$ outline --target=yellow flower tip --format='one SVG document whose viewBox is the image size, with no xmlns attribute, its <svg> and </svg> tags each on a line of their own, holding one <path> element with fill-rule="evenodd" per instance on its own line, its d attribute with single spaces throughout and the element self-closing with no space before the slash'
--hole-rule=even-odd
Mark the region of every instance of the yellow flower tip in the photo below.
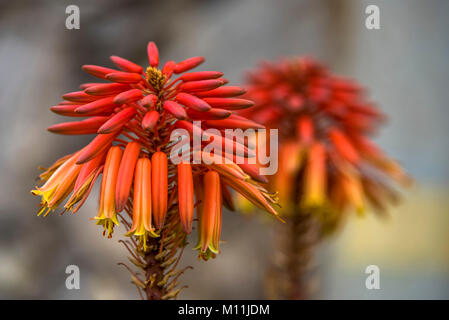
<svg viewBox="0 0 449 320">
<path fill-rule="evenodd" d="M 123 151 L 118 147 L 115 146 L 110 148 L 106 157 L 101 188 L 100 199 L 100 208 L 98 214 L 95 218 L 97 220 L 97 225 L 103 225 L 105 230 L 103 234 L 107 234 L 109 238 L 111 237 L 114 225 L 119 225 L 117 218 L 117 214 L 115 206 L 115 191 L 118 171 Z"/>
<path fill-rule="evenodd" d="M 198 260 L 202 260 L 207 261 L 210 259 L 212 259 L 216 258 L 216 254 L 218 254 L 213 252 L 209 249 L 205 250 L 207 251 L 200 251 L 198 255 Z"/>
<path fill-rule="evenodd" d="M 46 181 L 44 185 L 31 190 L 31 194 L 42 197 L 42 207 L 51 208 L 44 213 L 44 217 L 51 211 L 57 208 L 64 199 L 73 191 L 74 183 L 80 171 L 80 167 L 75 164 L 76 158 L 76 154 L 74 155 L 66 156 L 57 161 L 46 173 Z M 43 214 L 43 210 L 41 209 L 38 214 L 39 215 Z"/>
<path fill-rule="evenodd" d="M 108 238 L 112 238 L 113 230 L 116 224 L 118 226 L 119 224 L 116 218 L 117 217 L 111 218 L 105 218 L 95 217 L 96 221 L 97 220 L 96 224 L 99 225 L 103 225 L 104 229 L 103 234 L 103 236 L 106 236 L 106 234 Z"/>
<path fill-rule="evenodd" d="M 132 230 L 128 231 L 125 235 L 131 237 L 131 236 L 144 237 L 144 236 L 147 237 L 156 238 L 160 237 L 160 234 L 157 233 L 155 229 L 150 229 L 152 230 L 143 230 L 143 232 L 140 230 Z"/>
<path fill-rule="evenodd" d="M 152 229 L 152 231 L 146 231 L 142 234 L 138 234 L 132 231 L 126 233 L 126 236 L 136 236 L 139 244 L 141 248 L 143 248 L 144 251 L 147 251 L 148 245 L 147 246 L 148 240 L 148 238 L 155 238 L 159 237 L 159 234 L 155 233 Z"/>
<path fill-rule="evenodd" d="M 31 189 L 31 194 L 42 197 L 41 206 L 39 210 L 38 211 L 37 216 L 47 216 L 50 212 L 55 210 L 57 206 L 57 204 L 53 204 L 53 206 L 50 202 L 51 196 L 54 192 L 55 188 L 49 191 L 44 191 L 36 186 L 36 189 L 32 190 Z"/>
<path fill-rule="evenodd" d="M 30 193 L 34 196 L 43 196 L 44 192 L 38 187 L 34 187 L 37 188 L 30 191 Z"/>
<path fill-rule="evenodd" d="M 275 216 L 280 222 L 285 224 L 287 222 L 282 218 L 280 218 L 282 217 L 278 214 L 275 215 Z"/>
<path fill-rule="evenodd" d="M 306 210 L 313 210 L 321 208 L 325 206 L 325 202 L 323 198 L 321 197 L 309 197 L 309 198 L 305 200 L 301 206 L 303 208 Z"/>
<path fill-rule="evenodd" d="M 362 205 L 356 207 L 356 212 L 358 216 L 363 217 L 365 216 L 365 207 Z"/>
<path fill-rule="evenodd" d="M 219 254 L 219 252 L 220 252 L 218 248 L 215 248 L 212 244 L 211 246 L 210 244 L 208 249 L 214 254 Z"/>
<path fill-rule="evenodd" d="M 52 208 L 47 206 L 46 204 L 42 203 L 42 207 L 40 209 L 37 214 L 37 216 L 39 216 L 43 215 L 43 217 L 46 217 L 52 210 Z"/>
<path fill-rule="evenodd" d="M 222 214 L 222 202 L 220 178 L 219 174 L 215 171 L 209 170 L 204 176 L 203 182 L 204 188 L 202 195 L 204 202 L 199 211 L 199 215 L 198 222 L 199 226 L 198 231 L 198 242 L 195 248 L 200 250 L 200 255 L 210 258 L 208 252 L 215 255 L 219 252 L 219 241 L 221 232 Z"/>
</svg>

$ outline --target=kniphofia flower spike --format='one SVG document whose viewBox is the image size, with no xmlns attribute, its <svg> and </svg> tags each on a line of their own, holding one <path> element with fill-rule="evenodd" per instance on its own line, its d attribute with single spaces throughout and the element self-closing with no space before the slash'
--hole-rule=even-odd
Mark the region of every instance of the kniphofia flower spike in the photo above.
<svg viewBox="0 0 449 320">
<path fill-rule="evenodd" d="M 85 65 L 81 68 L 101 81 L 83 84 L 80 90 L 63 95 L 64 101 L 50 108 L 53 112 L 64 116 L 75 117 L 76 121 L 57 124 L 47 128 L 52 132 L 67 135 L 96 134 L 90 143 L 72 155 L 61 158 L 41 175 L 44 185 L 33 190 L 33 194 L 42 196 L 40 213 L 45 215 L 54 210 L 68 198 L 63 208 L 77 212 L 88 196 L 97 178 L 102 174 L 99 211 L 95 219 L 103 228 L 109 238 L 121 220 L 127 229 L 127 236 L 136 236 L 138 249 L 145 253 L 157 249 L 162 257 L 165 248 L 178 248 L 184 245 L 186 235 L 191 232 L 196 208 L 199 227 L 198 249 L 202 258 L 207 259 L 218 253 L 221 228 L 222 197 L 228 197 L 224 202 L 229 203 L 228 188 L 233 188 L 245 195 L 256 205 L 275 215 L 272 205 L 275 199 L 235 163 L 207 164 L 191 164 L 186 161 L 177 165 L 168 160 L 173 144 L 170 140 L 172 130 L 182 128 L 192 133 L 196 129 L 202 132 L 209 128 L 215 128 L 221 132 L 228 128 L 261 127 L 255 123 L 234 114 L 236 110 L 252 107 L 252 101 L 237 97 L 246 92 L 237 86 L 224 86 L 228 82 L 219 71 L 188 72 L 205 61 L 203 57 L 193 57 L 180 62 L 168 61 L 160 67 L 159 53 L 155 43 L 149 42 L 148 49 L 149 67 L 145 68 L 118 56 L 110 57 L 116 68 L 103 67 L 94 65 Z M 216 136 L 213 141 L 224 146 L 231 144 L 234 149 L 244 150 L 247 156 L 252 152 L 246 145 Z M 136 265 L 144 263 L 135 255 Z M 194 120 L 201 121 L 200 127 L 193 125 Z M 142 287 L 136 278 L 135 283 Z M 174 255 L 167 254 L 167 259 Z"/>
<path fill-rule="evenodd" d="M 397 193 L 391 183 L 393 179 L 400 184 L 409 184 L 410 179 L 396 162 L 388 158 L 370 138 L 386 118 L 366 97 L 364 90 L 354 81 L 333 75 L 321 64 L 309 58 L 293 58 L 271 63 L 266 61 L 257 69 L 249 73 L 246 98 L 255 101 L 255 106 L 240 113 L 269 128 L 277 128 L 279 132 L 279 170 L 270 182 L 279 193 L 283 212 L 295 212 L 294 207 L 321 213 L 326 222 L 337 223 L 348 209 L 354 208 L 359 212 L 363 212 L 367 203 L 382 213 L 386 203 L 397 198 Z"/>
<path fill-rule="evenodd" d="M 269 128 L 279 129 L 279 153 L 278 172 L 269 178 L 271 187 L 279 192 L 282 215 L 286 216 L 287 223 L 276 233 L 279 253 L 271 259 L 267 281 L 271 298 L 284 299 L 299 299 L 310 298 L 312 278 L 316 277 L 314 270 L 313 252 L 318 242 L 341 226 L 352 209 L 360 213 L 369 205 L 382 212 L 388 202 L 397 200 L 396 180 L 400 185 L 409 183 L 410 179 L 396 162 L 390 159 L 371 141 L 371 137 L 386 118 L 366 97 L 364 90 L 353 81 L 333 75 L 321 64 L 309 58 L 295 58 L 265 63 L 248 75 L 246 97 L 256 102 L 253 108 L 241 111 L 241 114 Z"/>
</svg>

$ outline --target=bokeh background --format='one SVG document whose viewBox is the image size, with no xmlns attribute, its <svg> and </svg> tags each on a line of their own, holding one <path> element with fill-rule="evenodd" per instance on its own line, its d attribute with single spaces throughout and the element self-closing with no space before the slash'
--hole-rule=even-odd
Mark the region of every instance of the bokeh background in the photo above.
<svg viewBox="0 0 449 320">
<path fill-rule="evenodd" d="M 222 70 L 233 83 L 242 83 L 245 70 L 254 67 L 259 59 L 308 54 L 324 61 L 337 73 L 356 78 L 370 89 L 371 96 L 391 118 L 378 138 L 378 143 L 403 165 L 416 179 L 416 185 L 404 193 L 402 204 L 391 211 L 391 218 L 380 220 L 372 216 L 351 219 L 345 229 L 320 247 L 316 260 L 319 288 L 313 297 L 328 299 L 360 299 L 449 298 L 449 127 L 448 122 L 449 80 L 448 1 L 388 0 L 279 0 L 94 1 L 1 1 L 0 9 L 0 299 L 137 299 L 136 289 L 130 284 L 127 272 L 115 264 L 125 260 L 125 251 L 116 241 L 103 238 L 99 227 L 88 219 L 97 214 L 94 196 L 77 215 L 50 215 L 45 219 L 34 215 L 39 202 L 29 194 L 38 174 L 37 165 L 49 165 L 57 158 L 87 143 L 90 137 L 66 137 L 49 134 L 44 128 L 62 119 L 48 111 L 48 107 L 57 103 L 63 93 L 75 90 L 80 82 L 89 82 L 89 76 L 79 69 L 82 64 L 109 65 L 108 57 L 114 54 L 145 64 L 146 43 L 152 39 L 158 44 L 163 60 L 178 60 L 197 55 L 208 57 L 203 69 Z M 263 282 L 265 268 L 274 250 L 270 221 L 227 212 L 224 219 L 222 255 L 206 263 L 197 260 L 191 245 L 185 250 L 182 264 L 194 266 L 182 279 L 190 288 L 182 292 L 178 298 L 203 299 L 260 299 L 264 297 Z M 381 272 L 381 290 L 366 290 L 365 285 L 365 267 L 372 264 L 379 265 Z M 380 7 L 381 30 L 366 30 L 365 25 L 365 7 L 374 3 Z M 71 4 L 79 5 L 81 12 L 81 30 L 67 30 L 65 8 Z M 67 290 L 65 268 L 71 264 L 79 265 L 81 272 L 81 290 Z"/>
</svg>

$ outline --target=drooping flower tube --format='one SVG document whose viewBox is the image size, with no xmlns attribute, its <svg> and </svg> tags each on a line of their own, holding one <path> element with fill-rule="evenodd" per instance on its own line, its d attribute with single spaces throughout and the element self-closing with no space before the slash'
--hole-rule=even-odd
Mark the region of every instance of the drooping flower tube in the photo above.
<svg viewBox="0 0 449 320">
<path fill-rule="evenodd" d="M 225 86 L 228 82 L 219 71 L 189 71 L 204 62 L 204 57 L 193 57 L 180 62 L 168 61 L 160 67 L 158 48 L 151 41 L 147 48 L 149 65 L 146 69 L 124 58 L 112 56 L 111 60 L 115 68 L 92 65 L 83 65 L 82 69 L 100 80 L 96 82 L 81 84 L 80 90 L 63 95 L 63 101 L 49 109 L 57 114 L 76 118 L 75 121 L 56 124 L 47 129 L 52 132 L 65 135 L 96 134 L 89 144 L 72 155 L 61 158 L 41 175 L 44 185 L 33 190 L 33 194 L 42 196 L 40 213 L 53 211 L 68 198 L 64 208 L 76 212 L 86 200 L 97 178 L 101 175 L 100 209 L 96 217 L 97 223 L 103 226 L 105 234 L 110 238 L 115 228 L 122 220 L 127 230 L 127 235 L 136 237 L 138 246 L 144 253 L 159 250 L 161 256 L 165 247 L 177 249 L 185 244 L 184 238 L 191 232 L 196 206 L 201 246 L 197 248 L 202 258 L 206 259 L 218 253 L 221 225 L 222 190 L 226 193 L 228 187 L 236 189 L 257 205 L 276 215 L 274 207 L 275 198 L 235 164 L 215 164 L 199 162 L 174 164 L 169 158 L 174 145 L 171 135 L 175 129 L 183 129 L 190 133 L 189 144 L 193 144 L 194 133 L 198 131 L 210 139 L 199 142 L 203 146 L 208 142 L 215 146 L 229 147 L 234 151 L 242 151 L 244 157 L 253 155 L 251 149 L 244 143 L 230 140 L 221 135 L 228 128 L 257 128 L 261 126 L 239 116 L 233 111 L 251 107 L 254 103 L 250 100 L 237 98 L 246 91 L 236 86 Z M 214 192 L 197 192 L 204 183 L 214 186 Z M 137 286 L 148 288 L 147 282 L 135 280 Z M 226 154 L 218 153 L 213 155 L 224 161 Z M 215 129 L 215 134 L 206 135 L 207 129 Z M 139 257 L 134 255 L 136 265 L 142 264 Z M 174 258 L 168 253 L 163 259 Z M 202 182 L 197 185 L 192 182 L 197 180 Z M 187 160 L 192 160 L 192 151 Z"/>
<path fill-rule="evenodd" d="M 103 176 L 101 187 L 100 200 L 100 208 L 98 214 L 95 218 L 97 220 L 97 224 L 104 226 L 105 233 L 107 233 L 108 237 L 111 237 L 114 226 L 119 224 L 118 222 L 115 195 L 115 190 L 117 186 L 117 180 L 119 168 L 123 152 L 120 147 L 114 146 L 109 149 L 104 167 Z"/>
<path fill-rule="evenodd" d="M 151 164 L 150 159 L 143 157 L 138 160 L 135 171 L 134 182 L 133 211 L 133 219 L 132 226 L 126 235 L 133 235 L 138 236 L 145 249 L 148 236 L 155 237 L 159 236 L 154 232 L 154 228 L 152 224 L 152 213 L 151 170 Z"/>
</svg>

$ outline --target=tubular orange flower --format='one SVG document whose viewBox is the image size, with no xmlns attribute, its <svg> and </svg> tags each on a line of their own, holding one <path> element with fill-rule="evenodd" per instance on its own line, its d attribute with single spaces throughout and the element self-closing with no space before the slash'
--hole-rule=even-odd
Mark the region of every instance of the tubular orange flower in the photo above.
<svg viewBox="0 0 449 320">
<path fill-rule="evenodd" d="M 141 90 L 137 89 L 132 89 L 121 93 L 114 98 L 114 103 L 119 104 L 124 104 L 129 103 L 140 100 L 142 97 L 143 99 L 143 94 Z"/>
<path fill-rule="evenodd" d="M 179 213 L 181 222 L 186 233 L 190 233 L 192 229 L 193 216 L 194 208 L 194 194 L 193 179 L 191 165 L 187 163 L 181 163 L 177 165 L 178 179 L 178 191 Z"/>
<path fill-rule="evenodd" d="M 143 72 L 143 68 L 140 66 L 126 59 L 116 56 L 111 56 L 110 58 L 113 63 L 118 67 L 123 70 L 128 72 L 139 73 L 139 74 Z"/>
<path fill-rule="evenodd" d="M 216 108 L 205 112 L 192 109 L 187 110 L 187 113 L 190 118 L 194 120 L 202 119 L 205 120 L 222 120 L 227 118 L 231 116 L 232 112 L 228 110 L 220 109 Z M 217 126 L 213 124 L 208 124 L 215 127 L 217 127 Z"/>
<path fill-rule="evenodd" d="M 77 159 L 77 164 L 82 164 L 87 162 L 91 160 L 105 150 L 107 150 L 110 146 L 117 134 L 115 133 L 111 133 L 109 134 L 103 134 L 99 135 L 91 141 L 91 143 L 81 150 L 79 157 Z"/>
<path fill-rule="evenodd" d="M 276 172 L 277 178 L 273 181 L 274 189 L 278 191 L 279 193 L 280 202 L 287 207 L 291 207 L 295 204 L 292 202 L 296 199 L 293 196 L 295 189 L 294 187 L 296 178 L 296 174 L 303 160 L 300 144 L 294 141 L 283 144 L 279 154 L 279 168 L 277 174 Z"/>
<path fill-rule="evenodd" d="M 90 116 L 105 112 L 106 113 L 111 113 L 112 109 L 113 111 L 117 106 L 114 101 L 114 97 L 99 98 L 99 99 L 93 96 L 92 96 L 94 100 L 92 100 L 88 103 L 81 105 L 77 108 L 76 107 L 75 112 L 84 116 Z"/>
<path fill-rule="evenodd" d="M 159 119 L 159 112 L 155 111 L 150 111 L 146 113 L 142 121 L 142 128 L 148 130 L 153 130 L 157 123 Z"/>
<path fill-rule="evenodd" d="M 99 128 L 108 120 L 108 117 L 104 117 L 98 116 L 100 117 L 93 117 L 85 120 L 72 122 L 62 123 L 51 126 L 47 128 L 48 131 L 59 134 L 71 135 L 90 134 L 96 133 Z"/>
<path fill-rule="evenodd" d="M 210 144 L 241 152 L 244 158 L 255 154 L 245 143 L 224 138 L 225 129 L 261 128 L 257 123 L 234 114 L 233 110 L 252 107 L 252 101 L 234 98 L 246 92 L 241 88 L 232 86 L 224 87 L 228 82 L 220 71 L 204 71 L 183 73 L 200 65 L 205 59 L 201 57 L 193 57 L 180 62 L 170 61 L 161 64 L 158 47 L 151 41 L 147 47 L 149 66 L 145 69 L 124 58 L 111 55 L 111 61 L 118 68 L 111 68 L 85 64 L 82 69 L 93 76 L 110 82 L 91 82 L 82 84 L 79 91 L 64 94 L 62 102 L 50 108 L 55 113 L 75 118 L 84 117 L 88 119 L 50 126 L 49 131 L 62 134 L 96 134 L 90 143 L 73 155 L 61 158 L 40 176 L 46 184 L 33 190 L 33 194 L 42 196 L 42 209 L 38 212 L 46 214 L 55 208 L 72 193 L 64 207 L 76 212 L 87 198 L 97 177 L 102 173 L 101 181 L 100 208 L 96 219 L 98 224 L 102 225 L 107 236 L 111 237 L 114 226 L 122 222 L 132 240 L 132 262 L 145 270 L 146 279 L 142 280 L 133 274 L 133 282 L 152 299 L 170 298 L 176 296 L 175 284 L 167 285 L 167 279 L 162 278 L 166 269 L 175 262 L 174 256 L 186 243 L 185 238 L 193 228 L 195 201 L 198 209 L 204 206 L 196 195 L 201 194 L 201 185 L 193 187 L 192 181 L 202 181 L 204 175 L 220 177 L 216 180 L 241 192 L 257 205 L 276 215 L 273 205 L 277 200 L 254 180 L 265 181 L 264 177 L 257 174 L 255 167 L 234 164 L 219 165 L 200 163 L 178 164 L 168 160 L 174 145 L 171 136 L 174 129 L 186 129 L 190 134 L 190 144 L 200 134 L 211 139 Z M 221 193 L 226 194 L 225 205 L 230 203 L 228 189 L 217 187 L 214 194 L 214 219 L 206 218 L 209 229 L 199 228 L 200 238 L 207 239 L 208 243 L 200 248 L 200 256 L 206 259 L 212 256 L 205 253 L 203 249 L 207 247 L 208 252 L 218 252 L 221 223 Z M 206 129 L 215 129 L 214 134 L 206 134 Z M 158 265 L 158 273 L 153 271 L 155 260 Z M 211 198 L 207 202 L 209 209 L 212 205 Z M 198 218 L 198 224 L 202 225 L 201 214 Z"/>
<path fill-rule="evenodd" d="M 232 98 L 210 97 L 205 97 L 203 100 L 211 106 L 216 108 L 220 108 L 230 110 L 234 110 L 245 109 L 250 107 L 254 105 L 252 101 L 244 99 Z"/>
<path fill-rule="evenodd" d="M 231 179 L 225 176 L 222 177 L 223 182 L 224 182 L 242 195 L 246 198 L 252 203 L 259 208 L 268 212 L 274 215 L 277 215 L 276 210 L 272 207 L 271 203 L 277 202 L 276 196 L 268 193 L 264 189 L 249 182 L 242 181 L 242 180 Z"/>
<path fill-rule="evenodd" d="M 123 92 L 125 90 L 130 89 L 130 86 L 126 84 L 114 83 L 109 83 L 105 84 L 96 84 L 89 86 L 84 90 L 88 95 L 99 96 L 104 96 L 111 95 Z M 113 99 L 114 103 L 116 98 Z"/>
<path fill-rule="evenodd" d="M 174 68 L 174 73 L 179 74 L 194 68 L 203 63 L 206 60 L 202 57 L 194 57 L 187 59 L 176 64 Z"/>
<path fill-rule="evenodd" d="M 66 160 L 53 172 L 44 185 L 31 191 L 33 195 L 37 195 L 42 197 L 41 208 L 38 213 L 39 216 L 44 212 L 44 217 L 51 211 L 57 208 L 62 201 L 69 195 L 73 188 L 76 179 L 81 168 L 79 165 L 76 165 L 76 161 L 79 155 L 79 151 Z"/>
<path fill-rule="evenodd" d="M 40 174 L 39 177 L 41 181 L 45 181 L 49 180 L 49 179 L 59 167 L 63 164 L 75 154 L 68 154 L 70 155 L 66 155 L 55 161 L 55 163 L 51 165 L 48 169 L 45 169 L 41 167 L 38 167 L 42 170 L 46 170 Z"/>
<path fill-rule="evenodd" d="M 308 161 L 305 174 L 304 206 L 309 207 L 318 207 L 323 205 L 325 199 L 326 187 L 326 174 L 327 174 L 325 165 L 326 161 L 326 155 L 324 147 L 319 143 L 315 143 L 310 149 L 308 156 Z"/>
<path fill-rule="evenodd" d="M 140 158 L 137 162 L 134 180 L 133 216 L 133 222 L 131 227 L 127 234 L 128 236 L 133 235 L 140 237 L 145 249 L 146 247 L 146 242 L 147 236 L 158 237 L 158 236 L 154 231 L 152 224 L 152 207 L 151 194 L 152 196 L 151 187 L 151 161 L 147 158 Z"/>
<path fill-rule="evenodd" d="M 180 92 L 176 97 L 176 100 L 181 103 L 188 107 L 201 112 L 209 111 L 212 107 L 204 101 L 204 100 L 189 94 Z"/>
<path fill-rule="evenodd" d="M 151 174 L 152 190 L 152 205 L 155 225 L 159 228 L 161 228 L 164 222 L 167 211 L 168 191 L 168 162 L 167 157 L 165 153 L 159 151 L 153 154 L 151 161 L 153 165 L 153 169 Z"/>
<path fill-rule="evenodd" d="M 119 112 L 112 117 L 98 129 L 98 133 L 103 134 L 111 133 L 121 129 L 121 127 L 122 127 L 132 119 L 136 113 L 136 109 L 135 108 L 131 106 L 124 109 Z"/>
<path fill-rule="evenodd" d="M 223 97 L 221 98 L 230 97 L 234 97 L 242 95 L 247 91 L 239 87 L 231 86 L 227 86 L 229 87 L 220 87 L 213 90 L 202 92 L 197 93 L 198 98 L 199 97 Z"/>
<path fill-rule="evenodd" d="M 115 192 L 119 167 L 123 152 L 120 147 L 114 146 L 109 149 L 104 168 L 104 176 L 102 181 L 100 199 L 100 208 L 98 214 L 95 218 L 97 220 L 97 224 L 104 226 L 104 233 L 106 233 L 108 237 L 112 236 L 114 225 L 118 225 L 117 214 L 115 203 Z"/>
<path fill-rule="evenodd" d="M 87 198 L 97 178 L 101 172 L 102 168 L 102 163 L 104 163 L 105 157 L 104 152 L 88 162 L 81 165 L 81 169 L 74 186 L 74 188 L 71 196 L 64 206 L 64 208 L 72 211 L 72 213 L 76 213 L 85 201 Z M 74 208 L 73 208 L 76 203 L 80 203 Z"/>
<path fill-rule="evenodd" d="M 200 253 L 205 260 L 219 253 L 219 239 L 221 231 L 221 216 L 222 206 L 220 186 L 220 178 L 218 173 L 211 170 L 204 175 L 204 187 L 201 199 L 204 203 L 201 207 L 201 210 L 198 214 L 201 221 L 198 244 L 195 248 L 200 250 Z"/>
<path fill-rule="evenodd" d="M 183 120 L 187 118 L 187 115 L 185 110 L 182 106 L 177 103 L 173 101 L 167 101 L 165 102 L 164 102 L 163 106 L 165 110 L 176 118 L 176 119 Z"/>
<path fill-rule="evenodd" d="M 135 167 L 137 161 L 140 153 L 140 143 L 133 141 L 128 143 L 125 149 L 122 160 L 120 164 L 117 181 L 116 196 L 116 206 L 117 212 L 121 212 L 124 208 L 128 200 L 132 184 Z"/>
</svg>

